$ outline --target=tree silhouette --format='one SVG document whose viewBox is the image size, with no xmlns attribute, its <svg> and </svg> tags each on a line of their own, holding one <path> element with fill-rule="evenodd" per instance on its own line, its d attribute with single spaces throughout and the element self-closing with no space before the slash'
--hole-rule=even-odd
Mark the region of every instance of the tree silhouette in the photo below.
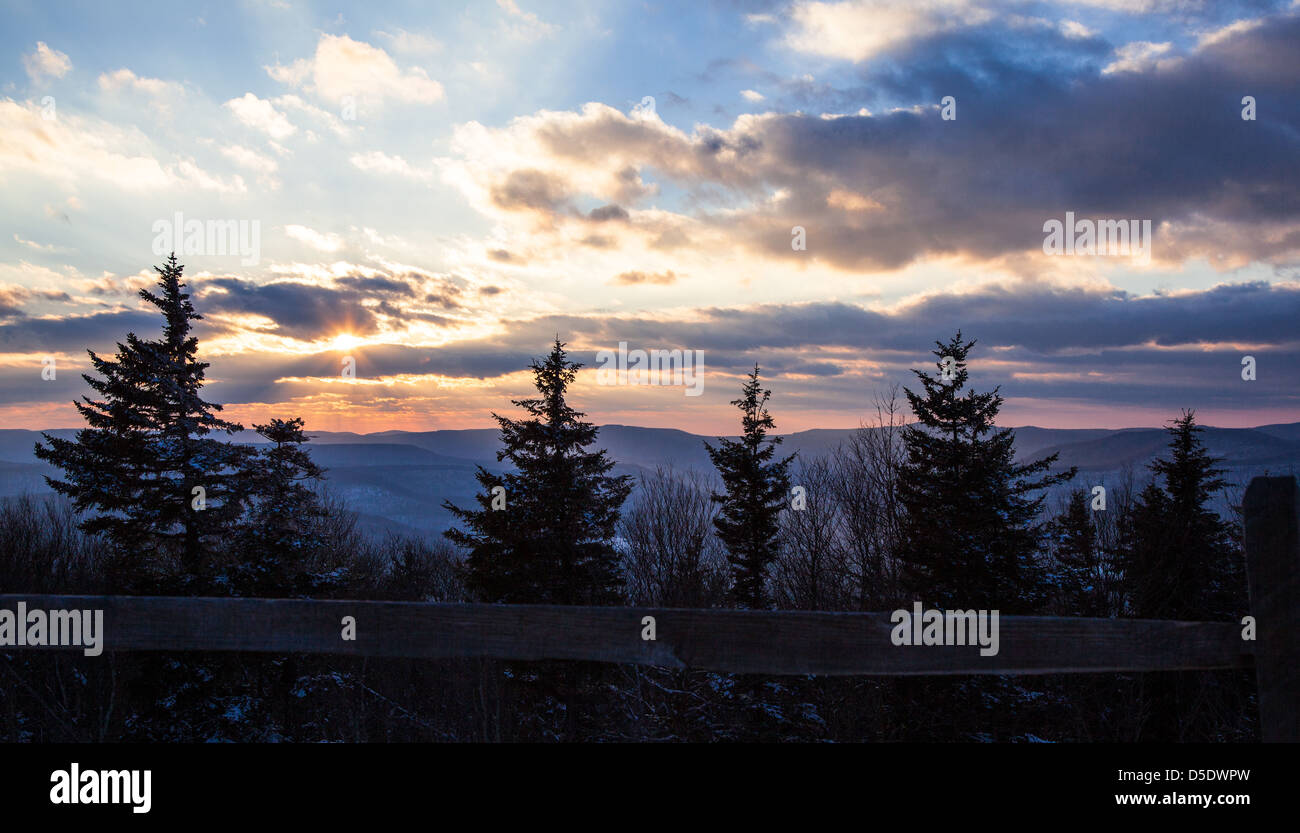
<svg viewBox="0 0 1300 833">
<path fill-rule="evenodd" d="M 546 361 L 530 363 L 539 397 L 511 401 L 529 415 L 517 420 L 495 414 L 503 447 L 497 454 L 498 461 L 508 461 L 515 470 L 496 474 L 479 466 L 476 477 L 484 491 L 476 497 L 479 509 L 462 509 L 448 502 L 443 503 L 468 529 L 450 528 L 445 534 L 451 541 L 468 550 L 468 583 L 481 599 L 492 602 L 570 604 L 610 604 L 621 600 L 623 585 L 613 539 L 621 505 L 631 490 L 631 477 L 608 475 L 614 464 L 603 450 L 588 451 L 599 430 L 566 402 L 566 394 L 581 364 L 569 361 L 558 337 Z"/>
<path fill-rule="evenodd" d="M 234 433 L 243 427 L 218 416 L 221 406 L 200 397 L 208 364 L 198 360 L 192 321 L 199 320 L 182 280 L 183 268 L 172 254 L 158 272 L 157 293 L 144 288 L 139 295 L 162 313 L 164 324 L 161 339 L 143 339 L 130 332 L 112 360 L 88 351 L 95 373 L 82 376 L 97 396 L 74 403 L 87 424 L 72 441 L 44 435 L 45 444 L 36 444 L 36 456 L 62 469 L 62 479 L 46 478 L 52 489 L 71 498 L 77 510 L 92 513 L 80 523 L 85 532 L 106 534 L 119 555 L 114 578 L 121 588 L 145 589 L 152 583 L 175 580 L 192 589 L 199 574 L 212 565 L 204 563 L 205 551 L 231 526 L 240 511 L 236 475 L 248 449 L 207 436 L 214 432 Z"/>
<path fill-rule="evenodd" d="M 237 594 L 254 596 L 307 595 L 324 587 L 339 584 L 340 576 L 313 576 L 311 568 L 323 545 L 318 530 L 319 520 L 326 514 L 319 495 L 313 486 L 323 478 L 324 470 L 315 463 L 304 446 L 309 440 L 304 431 L 303 418 L 277 419 L 253 427 L 270 444 L 249 459 L 245 474 L 248 508 L 234 562 L 227 572 L 230 589 Z"/>
<path fill-rule="evenodd" d="M 1155 460 L 1150 467 L 1155 476 L 1139 495 L 1121 528 L 1123 583 L 1129 613 L 1135 617 L 1183 620 L 1234 620 L 1246 610 L 1244 568 L 1234 526 L 1220 518 L 1209 506 L 1210 498 L 1225 487 L 1217 460 L 1209 455 L 1202 442 L 1193 411 L 1187 410 L 1168 426 L 1170 457 Z M 1139 698 L 1145 717 L 1137 738 L 1154 741 L 1221 740 L 1218 714 L 1240 712 L 1248 687 L 1226 675 L 1176 673 L 1140 675 Z"/>
<path fill-rule="evenodd" d="M 1204 429 L 1195 422 L 1195 412 L 1189 410 L 1168 426 L 1170 457 L 1155 460 L 1150 467 L 1156 478 L 1139 494 L 1124 532 L 1124 584 L 1132 614 L 1142 618 L 1191 619 L 1219 619 L 1234 616 L 1244 605 L 1245 582 L 1240 552 L 1236 544 L 1236 530 L 1209 507 L 1210 498 L 1226 486 L 1218 460 L 1210 456 L 1199 436 Z"/>
<path fill-rule="evenodd" d="M 1090 493 L 1083 489 L 1075 489 L 1069 494 L 1065 511 L 1050 523 L 1048 529 L 1056 572 L 1055 591 L 1061 615 L 1096 617 L 1109 615 L 1106 591 L 1106 563 L 1098 543 L 1090 506 Z"/>
<path fill-rule="evenodd" d="M 1016 464 L 1012 429 L 995 429 L 994 422 L 1003 400 L 996 389 L 985 394 L 965 389 L 969 378 L 966 359 L 975 341 L 963 342 L 960 331 L 947 343 L 936 342 L 936 374 L 913 370 L 923 387 L 920 393 L 904 388 L 917 422 L 904 428 L 903 438 L 907 459 L 900 473 L 898 492 L 906 513 L 900 553 L 903 585 L 918 599 L 940 607 L 974 607 L 1019 612 L 1035 609 L 1041 602 L 1042 591 L 1035 559 L 1044 530 L 1036 520 L 1047 488 L 1071 478 L 1076 470 L 1047 474 L 1057 455 L 1024 464 Z"/>
<path fill-rule="evenodd" d="M 767 606 L 766 580 L 768 569 L 778 552 L 779 516 L 789 497 L 790 485 L 788 470 L 793 455 L 777 460 L 773 458 L 782 438 L 767 435 L 776 426 L 766 406 L 772 391 L 763 389 L 759 381 L 760 370 L 757 363 L 743 387 L 741 397 L 730 402 L 742 412 L 742 433 L 739 439 L 719 438 L 717 447 L 705 443 L 710 458 L 722 479 L 724 492 L 712 494 L 712 500 L 720 505 L 720 511 L 713 523 L 726 549 L 734 578 L 733 596 L 740 606 L 756 609 Z"/>
</svg>

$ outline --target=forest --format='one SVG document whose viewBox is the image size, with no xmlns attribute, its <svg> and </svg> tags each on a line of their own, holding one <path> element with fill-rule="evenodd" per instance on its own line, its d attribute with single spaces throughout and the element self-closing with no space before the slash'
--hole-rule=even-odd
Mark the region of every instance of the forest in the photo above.
<svg viewBox="0 0 1300 833">
<path fill-rule="evenodd" d="M 996 424 L 1003 397 L 974 387 L 968 363 L 978 343 L 958 332 L 933 343 L 934 367 L 915 370 L 911 384 L 880 392 L 861 429 L 831 454 L 807 458 L 782 454 L 773 395 L 756 363 L 734 399 L 738 431 L 707 444 L 713 475 L 662 468 L 636 478 L 616 474 L 595 427 L 568 397 L 580 369 L 559 338 L 530 366 L 536 391 L 492 416 L 499 430 L 501 471 L 478 470 L 475 504 L 446 506 L 457 522 L 441 539 L 364 534 L 311 455 L 309 427 L 297 416 L 279 413 L 252 427 L 265 442 L 241 445 L 228 437 L 244 429 L 203 396 L 206 369 L 192 325 L 199 317 L 174 254 L 141 298 L 159 312 L 159 334 L 126 334 L 112 358 L 91 353 L 90 395 L 74 404 L 85 426 L 73 440 L 46 435 L 35 454 L 58 469 L 54 500 L 29 496 L 0 502 L 0 593 L 161 595 L 841 611 L 977 608 L 1009 613 L 1234 622 L 1248 611 L 1239 517 L 1210 508 L 1228 485 L 1203 444 L 1193 409 L 1169 418 L 1167 453 L 1110 490 L 1102 510 L 1077 474 L 1054 459 L 1018 460 L 1013 432 Z M 957 677 L 769 677 L 566 661 L 429 660 L 217 653 L 116 653 L 110 642 L 102 654 L 0 652 L 0 739 L 11 742 L 932 741 L 965 742 L 1257 741 L 1255 682 L 1248 671 Z"/>
</svg>

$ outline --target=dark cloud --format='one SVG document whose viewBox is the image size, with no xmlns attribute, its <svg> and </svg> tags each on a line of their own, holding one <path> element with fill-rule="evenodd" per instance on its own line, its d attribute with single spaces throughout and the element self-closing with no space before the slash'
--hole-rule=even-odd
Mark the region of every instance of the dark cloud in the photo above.
<svg viewBox="0 0 1300 833">
<path fill-rule="evenodd" d="M 368 294 L 379 295 L 410 295 L 412 290 L 409 282 L 403 279 L 380 276 L 345 276 L 334 281 L 339 285 L 356 289 Z"/>
<path fill-rule="evenodd" d="M 1028 398 L 1068 410 L 1069 404 L 1159 407 L 1172 412 L 1181 407 L 1212 407 L 1224 410 L 1300 409 L 1300 394 L 1291 371 L 1300 361 L 1300 287 L 1259 283 L 1225 285 L 1206 290 L 1139 298 L 1123 292 L 1044 288 L 1027 282 L 966 293 L 937 295 L 888 313 L 843 303 L 783 304 L 702 310 L 693 320 L 650 320 L 640 317 L 561 315 L 502 322 L 501 333 L 431 348 L 396 344 L 360 346 L 352 351 L 360 378 L 422 373 L 491 380 L 523 369 L 544 351 L 557 332 L 587 367 L 594 366 L 594 352 L 627 342 L 630 348 L 702 350 L 707 371 L 739 376 L 758 362 L 785 396 L 829 410 L 855 407 L 870 391 L 894 382 L 911 383 L 909 369 L 933 364 L 933 343 L 959 330 L 978 341 L 971 366 L 980 389 L 1000 385 L 1008 399 Z M 324 352 L 308 356 L 257 354 L 212 357 L 210 396 L 223 403 L 270 402 L 319 390 L 317 383 L 277 383 L 276 379 L 337 376 L 342 354 Z M 65 319 L 26 319 L 0 324 L 0 343 L 18 351 L 78 353 L 86 346 L 110 345 L 130 329 L 152 338 L 160 327 L 156 314 L 119 312 Z M 17 368 L 13 386 L 0 388 L 0 402 L 69 400 L 77 390 L 33 384 L 30 368 Z M 1257 359 L 1258 381 L 1240 380 L 1240 358 L 1247 351 Z M 315 312 L 301 325 L 309 329 L 333 317 Z"/>
<path fill-rule="evenodd" d="M 755 247 L 789 256 L 789 221 L 803 217 L 810 236 L 809 251 L 845 267 L 899 267 L 922 255 L 964 252 L 987 256 L 1040 249 L 1043 221 L 1074 210 L 1077 216 L 1148 219 L 1176 224 L 1156 240 L 1155 256 L 1187 257 L 1213 247 L 1263 258 L 1300 248 L 1300 235 L 1253 234 L 1255 223 L 1292 223 L 1300 214 L 1300 180 L 1278 174 L 1292 167 L 1300 146 L 1300 73 L 1295 72 L 1295 56 L 1300 47 L 1300 17 L 1291 14 L 1221 40 L 1160 70 L 1100 74 L 1098 64 L 1110 58 L 1094 42 L 1073 42 L 1045 34 L 1061 50 L 1075 50 L 1085 62 L 1070 73 L 1056 64 L 1037 66 L 1012 52 L 989 32 L 966 32 L 933 38 L 908 51 L 906 63 L 886 62 L 870 76 L 876 95 L 934 102 L 949 94 L 957 99 L 957 120 L 943 122 L 936 110 L 826 119 L 793 115 L 771 120 L 760 134 L 765 156 L 789 163 L 769 176 L 794 195 L 777 224 L 756 216 L 748 222 Z M 801 183 L 830 181 L 878 202 L 883 210 L 860 212 L 828 210 L 826 192 Z M 1242 95 L 1254 95 L 1262 112 L 1257 122 L 1240 119 Z"/>
<path fill-rule="evenodd" d="M 72 299 L 67 293 L 61 290 L 52 289 L 30 288 L 22 286 L 0 286 L 0 319 L 22 317 L 27 314 L 24 309 L 25 304 L 35 299 L 45 301 L 68 302 Z"/>
<path fill-rule="evenodd" d="M 24 314 L 22 308 L 22 300 L 17 291 L 6 289 L 0 289 L 0 319 L 20 317 Z"/>
<path fill-rule="evenodd" d="M 595 222 L 616 221 L 626 222 L 630 219 L 630 215 L 625 209 L 618 205 L 614 204 L 609 204 L 592 210 L 588 215 L 588 219 Z"/>
<path fill-rule="evenodd" d="M 1183 261 L 1193 257 L 1280 260 L 1300 250 L 1300 179 L 1290 175 L 1300 150 L 1300 74 L 1295 70 L 1300 44 L 1300 14 L 1288 12 L 1216 38 L 1158 65 L 1106 72 L 1115 47 L 1096 38 L 1067 38 L 1055 28 L 1029 23 L 1009 38 L 1006 25 L 959 30 L 908 43 L 863 66 L 860 85 L 836 92 L 847 115 L 826 118 L 819 112 L 773 112 L 746 117 L 725 131 L 701 124 L 689 135 L 603 107 L 542 120 L 535 137 L 555 159 L 556 171 L 509 171 L 491 194 L 500 207 L 533 212 L 544 222 L 574 216 L 573 203 L 589 194 L 563 173 L 567 165 L 609 159 L 606 192 L 625 191 L 627 207 L 655 192 L 650 185 L 624 178 L 630 164 L 682 190 L 682 202 L 700 221 L 769 256 L 818 259 L 845 269 L 897 269 L 923 257 L 957 255 L 985 259 L 1043 251 L 1043 222 L 1073 211 L 1078 218 L 1152 220 L 1155 259 Z M 956 97 L 956 120 L 944 121 L 937 105 L 946 94 Z M 807 228 L 807 251 L 791 251 L 791 226 Z M 1256 97 L 1258 120 L 1241 120 L 1243 94 Z M 672 245 L 663 227 L 641 231 L 658 246 Z M 744 68 L 720 61 L 709 72 Z M 872 115 L 857 114 L 860 107 L 879 107 Z M 898 101 L 916 106 L 892 110 Z"/>
<path fill-rule="evenodd" d="M 161 322 L 158 315 L 142 311 L 115 311 L 57 317 L 25 317 L 0 323 L 0 344 L 5 352 L 32 353 L 82 353 L 85 349 L 108 350 L 116 343 L 125 339 L 126 332 L 134 332 L 143 338 L 155 338 L 161 330 Z M 212 332 L 213 328 L 210 322 L 203 322 L 205 332 Z"/>
<path fill-rule="evenodd" d="M 545 212 L 555 212 L 567 206 L 568 200 L 564 182 L 539 170 L 517 170 L 510 173 L 503 182 L 492 188 L 491 197 L 494 203 L 500 207 L 509 210 L 528 209 Z"/>
<path fill-rule="evenodd" d="M 373 312 L 360 303 L 368 294 L 357 289 L 324 287 L 289 281 L 266 284 L 259 284 L 235 278 L 214 278 L 205 283 L 205 290 L 219 289 L 225 292 L 204 291 L 202 298 L 203 307 L 218 313 L 237 313 L 262 315 L 275 322 L 277 334 L 305 340 L 311 340 L 344 331 L 360 335 L 370 334 L 377 330 L 378 320 Z"/>
<path fill-rule="evenodd" d="M 447 319 L 423 309 L 423 305 L 435 305 L 443 311 L 460 309 L 458 297 L 462 290 L 454 279 L 438 278 L 414 273 L 402 276 L 360 275 L 337 278 L 331 287 L 296 281 L 284 281 L 262 284 L 231 277 L 207 278 L 201 287 L 200 309 L 214 313 L 217 318 L 226 313 L 254 314 L 264 316 L 275 322 L 277 334 L 304 340 L 312 340 L 342 332 L 365 336 L 377 331 L 381 315 L 403 320 L 420 319 L 442 324 L 452 323 Z M 432 281 L 439 291 L 426 292 Z"/>
<path fill-rule="evenodd" d="M 456 286 L 447 285 L 442 292 L 426 294 L 424 298 L 425 302 L 439 307 L 446 310 L 450 310 L 459 309 L 461 305 L 458 299 L 460 291 Z"/>
<path fill-rule="evenodd" d="M 1121 291 L 1094 292 L 1077 289 L 1057 289 L 1026 282 L 1007 286 L 991 286 L 972 293 L 934 295 L 889 314 L 846 303 L 774 304 L 748 308 L 713 308 L 702 311 L 703 321 L 553 317 L 540 320 L 540 330 L 564 326 L 586 337 L 736 352 L 822 347 L 846 348 L 863 351 L 913 352 L 960 328 L 980 337 L 990 346 L 1023 348 L 1041 357 L 1053 357 L 1077 350 L 1140 348 L 1152 342 L 1159 347 L 1186 347 L 1227 342 L 1283 345 L 1300 341 L 1294 322 L 1300 319 L 1300 288 L 1261 282 L 1226 285 L 1207 290 L 1140 298 Z"/>
</svg>

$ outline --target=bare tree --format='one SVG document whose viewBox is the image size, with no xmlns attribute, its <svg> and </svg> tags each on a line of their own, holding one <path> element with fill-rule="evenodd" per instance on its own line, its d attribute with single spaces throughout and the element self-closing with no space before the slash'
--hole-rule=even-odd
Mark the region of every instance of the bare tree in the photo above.
<svg viewBox="0 0 1300 833">
<path fill-rule="evenodd" d="M 781 516 L 781 552 L 773 566 L 771 593 L 778 607 L 808 610 L 841 609 L 845 603 L 845 524 L 835 463 L 830 458 L 820 457 L 799 461 L 791 484 L 804 490 Z"/>
<path fill-rule="evenodd" d="M 865 423 L 840 446 L 836 463 L 836 490 L 844 521 L 846 571 L 851 590 L 850 607 L 859 610 L 870 610 L 900 602 L 895 555 L 901 532 L 902 509 L 897 496 L 898 476 L 905 457 L 900 436 L 905 420 L 897 383 L 875 398 L 875 415 L 872 423 Z"/>
<path fill-rule="evenodd" d="M 642 475 L 629 503 L 622 513 L 618 528 L 628 592 L 633 603 L 669 607 L 710 607 L 722 604 L 726 597 L 729 579 L 726 558 L 713 530 L 713 519 L 718 507 L 710 499 L 711 489 L 706 477 L 695 471 L 679 472 L 670 468 L 656 468 L 654 474 Z"/>
</svg>

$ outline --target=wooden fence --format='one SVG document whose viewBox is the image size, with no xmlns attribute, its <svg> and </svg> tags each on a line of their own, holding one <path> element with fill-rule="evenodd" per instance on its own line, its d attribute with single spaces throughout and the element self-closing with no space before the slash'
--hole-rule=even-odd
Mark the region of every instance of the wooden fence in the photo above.
<svg viewBox="0 0 1300 833">
<path fill-rule="evenodd" d="M 1253 479 L 1244 498 L 1245 542 L 1252 616 L 1256 619 L 1257 639 L 1243 639 L 1243 623 L 1019 616 L 1000 617 L 998 654 L 984 657 L 977 645 L 910 647 L 891 643 L 891 614 L 340 601 L 106 596 L 0 595 L 0 608 L 13 609 L 21 601 L 31 610 L 104 610 L 104 651 L 229 651 L 441 658 L 572 659 L 763 674 L 873 675 L 1021 674 L 1198 669 L 1255 668 L 1264 740 L 1300 740 L 1300 648 L 1300 510 L 1295 477 Z M 655 639 L 646 639 L 649 616 L 653 621 Z"/>
</svg>

